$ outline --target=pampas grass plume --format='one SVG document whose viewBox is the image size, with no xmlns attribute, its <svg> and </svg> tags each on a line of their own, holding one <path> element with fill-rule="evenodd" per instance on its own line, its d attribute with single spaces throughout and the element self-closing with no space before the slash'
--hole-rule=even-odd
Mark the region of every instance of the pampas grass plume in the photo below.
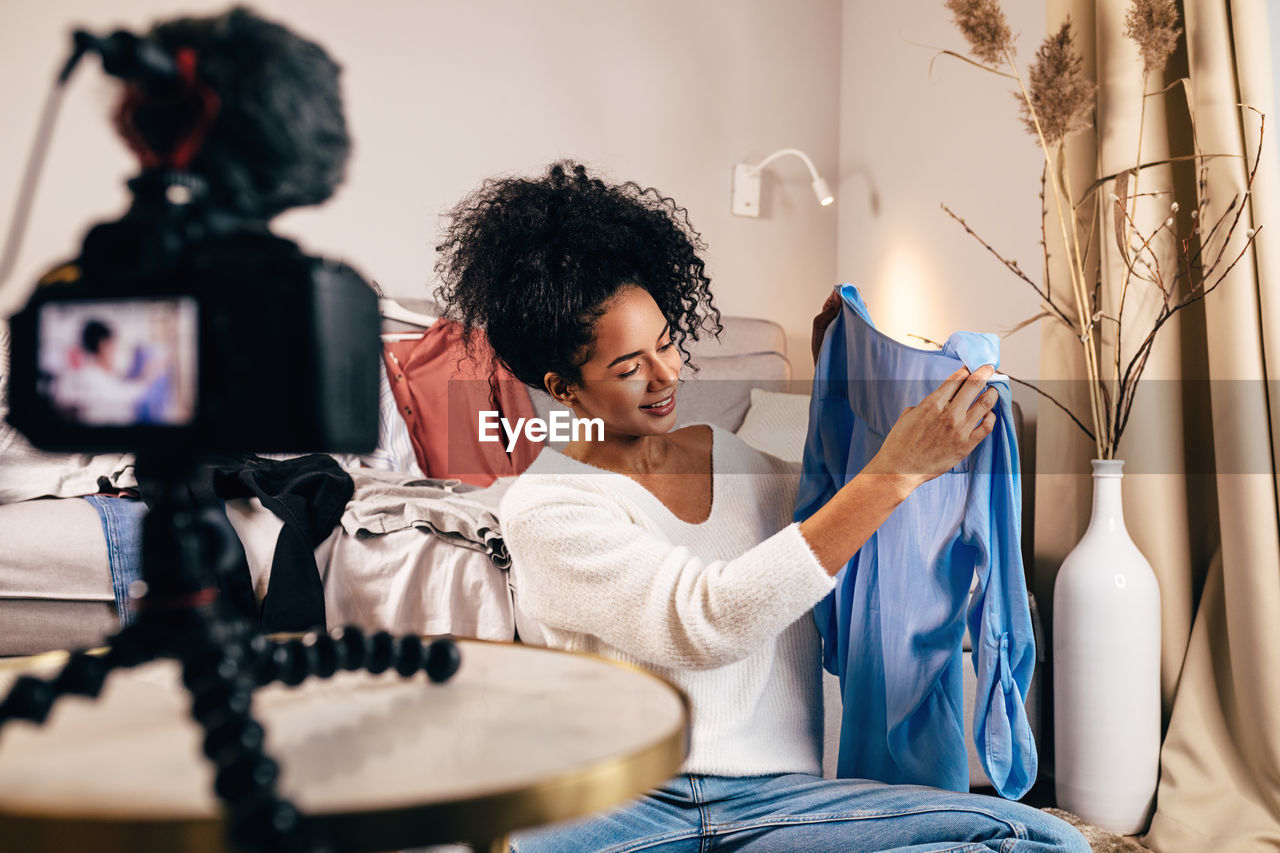
<svg viewBox="0 0 1280 853">
<path fill-rule="evenodd" d="M 973 56 L 990 65 L 1002 64 L 1006 53 L 1012 55 L 1014 51 L 1012 34 L 997 0 L 946 0 L 945 7 L 954 14 L 954 22 L 969 43 Z"/>
<path fill-rule="evenodd" d="M 1152 71 L 1163 72 L 1169 58 L 1176 48 L 1181 29 L 1178 25 L 1178 12 L 1175 0 L 1133 0 L 1125 17 L 1125 35 L 1137 44 L 1143 58 L 1144 74 Z"/>
</svg>

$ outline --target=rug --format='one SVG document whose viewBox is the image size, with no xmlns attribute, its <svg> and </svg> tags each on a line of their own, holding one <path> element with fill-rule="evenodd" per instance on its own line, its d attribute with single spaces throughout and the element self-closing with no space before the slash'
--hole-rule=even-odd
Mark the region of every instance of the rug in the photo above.
<svg viewBox="0 0 1280 853">
<path fill-rule="evenodd" d="M 1093 853 L 1146 853 L 1150 851 L 1135 838 L 1122 836 L 1089 824 L 1073 813 L 1057 808 L 1043 808 L 1045 812 L 1063 820 L 1079 830 L 1089 844 Z"/>
</svg>

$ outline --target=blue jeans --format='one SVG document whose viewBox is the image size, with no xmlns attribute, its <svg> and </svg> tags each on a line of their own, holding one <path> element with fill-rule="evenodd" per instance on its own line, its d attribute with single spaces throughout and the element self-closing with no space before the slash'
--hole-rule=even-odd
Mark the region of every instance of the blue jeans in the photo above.
<svg viewBox="0 0 1280 853">
<path fill-rule="evenodd" d="M 129 594 L 130 585 L 142 577 L 142 527 L 147 508 L 144 502 L 136 499 L 106 495 L 93 495 L 84 497 L 99 513 L 107 548 L 109 565 L 118 615 L 122 626 L 130 624 L 135 618 Z"/>
<path fill-rule="evenodd" d="M 519 833 L 512 840 L 515 853 L 565 853 L 645 851 L 660 853 L 705 853 L 723 851 L 795 853 L 799 851 L 896 851 L 900 853 L 1059 853 L 1089 853 L 1090 846 L 1074 827 L 1035 808 L 993 797 L 852 779 L 827 780 L 809 774 L 735 778 L 685 775 L 618 808 L 582 820 Z"/>
</svg>

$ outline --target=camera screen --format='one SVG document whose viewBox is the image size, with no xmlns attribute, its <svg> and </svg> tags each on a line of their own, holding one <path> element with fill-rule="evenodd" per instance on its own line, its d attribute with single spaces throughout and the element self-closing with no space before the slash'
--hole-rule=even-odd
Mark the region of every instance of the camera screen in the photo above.
<svg viewBox="0 0 1280 853">
<path fill-rule="evenodd" d="M 40 307 L 38 330 L 39 391 L 53 411 L 70 423 L 86 426 L 185 426 L 194 422 L 197 390 L 197 302 L 189 297 L 149 299 L 87 300 L 48 303 Z"/>
</svg>

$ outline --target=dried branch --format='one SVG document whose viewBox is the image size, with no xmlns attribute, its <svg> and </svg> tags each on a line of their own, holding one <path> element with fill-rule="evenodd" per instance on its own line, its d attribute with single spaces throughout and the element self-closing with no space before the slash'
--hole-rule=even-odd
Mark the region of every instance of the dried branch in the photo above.
<svg viewBox="0 0 1280 853">
<path fill-rule="evenodd" d="M 1181 85 L 1185 86 L 1189 85 L 1190 81 L 1188 77 L 1181 77 L 1176 79 L 1162 89 L 1151 92 L 1144 92 L 1144 98 L 1154 97 L 1168 92 L 1177 86 Z"/>
<path fill-rule="evenodd" d="M 1091 207 L 1091 215 L 1089 223 L 1086 229 L 1087 236 L 1082 257 L 1082 262 L 1087 263 L 1089 257 L 1094 247 L 1093 243 L 1095 230 L 1098 216 L 1098 208 L 1096 205 Z"/>
<path fill-rule="evenodd" d="M 1009 377 L 1011 381 L 1027 387 L 1031 389 L 1051 402 L 1064 412 L 1085 434 L 1090 440 L 1096 442 L 1094 434 L 1071 410 L 1055 398 L 1034 384 L 1010 375 Z"/>
<path fill-rule="evenodd" d="M 1005 329 L 1001 335 L 1001 338 L 1006 338 L 1011 336 L 1022 329 L 1035 323 L 1042 319 L 1049 318 L 1053 316 L 1051 312 L 1047 311 L 1043 311 L 1031 317 L 1014 325 L 1013 327 Z"/>
<path fill-rule="evenodd" d="M 1096 382 L 1103 400 L 1103 408 L 1104 420 L 1101 427 L 1103 434 L 1108 436 L 1111 434 L 1112 414 L 1113 410 L 1111 400 L 1110 390 L 1106 381 L 1099 377 Z"/>
<path fill-rule="evenodd" d="M 944 202 L 941 207 L 944 211 L 964 228 L 966 232 L 972 236 L 1013 273 L 1034 289 L 1061 321 L 1074 331 L 1076 331 L 1076 326 L 1064 313 L 1053 304 L 1048 295 L 1031 279 L 1021 269 L 1016 261 L 1011 261 L 1005 258 L 970 227 L 964 219 L 952 211 Z"/>
<path fill-rule="evenodd" d="M 1013 75 L 969 58 L 952 50 L 942 49 L 923 44 L 907 42 L 916 46 L 929 48 L 937 51 L 930 62 L 928 76 L 932 77 L 933 67 L 937 58 L 944 55 L 958 59 L 992 74 L 1009 79 L 1013 79 Z"/>
<path fill-rule="evenodd" d="M 907 333 L 908 337 L 914 338 L 939 349 L 942 349 L 944 345 L 941 343 L 933 340 L 924 336 L 912 333 Z"/>
<path fill-rule="evenodd" d="M 1121 382 L 1118 403 L 1123 400 L 1123 414 L 1117 425 L 1115 444 L 1127 424 L 1138 382 L 1145 367 L 1157 333 L 1173 315 L 1200 300 L 1222 283 L 1248 250 L 1260 228 L 1251 230 L 1247 235 L 1244 246 L 1217 279 L 1207 286 L 1205 282 L 1212 279 L 1241 220 L 1259 168 L 1265 134 L 1265 116 L 1252 107 L 1242 105 L 1260 115 L 1258 144 L 1253 164 L 1246 178 L 1244 195 L 1234 197 L 1206 235 L 1202 235 L 1196 250 L 1186 258 L 1183 265 L 1187 279 L 1191 279 L 1193 269 L 1201 269 L 1199 281 L 1192 285 L 1185 297 L 1173 306 L 1166 305 L 1127 365 Z M 1229 218 L 1230 222 L 1225 236 L 1209 266 L 1205 268 L 1201 262 L 1204 253 L 1221 227 Z M 1207 165 L 1202 165 L 1200 181 L 1200 201 L 1197 211 L 1207 208 L 1205 188 Z M 1180 269 L 1166 292 L 1176 292 L 1176 285 L 1184 273 Z"/>
<path fill-rule="evenodd" d="M 1173 315 L 1195 303 L 1202 300 L 1222 283 L 1245 255 L 1262 228 L 1260 226 L 1248 234 L 1245 244 L 1212 284 L 1205 286 L 1203 279 L 1180 302 L 1163 310 L 1154 323 L 1152 329 L 1139 347 L 1125 372 L 1125 380 L 1121 390 L 1127 392 L 1123 420 L 1120 425 L 1121 432 L 1128 421 L 1128 413 L 1131 408 L 1136 389 L 1158 331 Z M 1115 438 L 1118 444 L 1119 433 Z M 1211 267 L 1209 277 L 1213 276 Z"/>
<path fill-rule="evenodd" d="M 1118 206 L 1117 232 L 1119 232 L 1122 223 L 1128 226 L 1132 233 L 1140 242 L 1141 246 L 1135 249 L 1132 257 L 1126 257 L 1127 271 L 1157 286 L 1167 301 L 1170 296 L 1170 291 L 1166 289 L 1160 269 L 1158 253 L 1153 249 L 1151 244 L 1159 233 L 1169 227 L 1168 219 L 1151 234 L 1144 236 L 1124 206 Z M 1118 312 L 1122 317 L 1127 282 L 1122 287 Z M 1137 273 L 1135 265 L 1142 264 L 1151 272 L 1151 276 L 1143 276 Z M 1143 251 L 1154 260 L 1154 266 L 1143 257 Z M 1125 243 L 1123 248 L 1126 252 L 1133 247 Z"/>
<path fill-rule="evenodd" d="M 1142 163 L 1137 168 L 1143 170 L 1160 166 L 1183 162 L 1223 158 L 1231 158 L 1242 159 L 1241 155 L 1229 154 L 1192 154 L 1188 155 L 1181 155 Z M 1116 179 L 1121 173 L 1117 172 L 1099 178 L 1083 191 L 1077 206 L 1085 204 L 1093 194 L 1108 182 Z M 1133 167 L 1127 167 L 1123 172 L 1133 171 Z"/>
<path fill-rule="evenodd" d="M 1211 277 L 1213 271 L 1221 261 L 1244 211 L 1244 205 L 1237 194 L 1232 200 L 1224 212 L 1210 230 L 1207 236 L 1203 235 L 1195 252 L 1191 255 L 1187 268 L 1188 279 L 1193 268 L 1201 271 L 1201 278 Z M 1213 237 L 1226 220 L 1227 215 L 1235 212 L 1224 239 L 1217 249 L 1217 254 L 1206 269 L 1201 259 Z M 1256 164 L 1254 170 L 1246 184 L 1245 200 L 1251 195 L 1252 178 L 1256 171 Z M 1171 284 L 1171 290 L 1181 279 L 1183 271 L 1179 270 Z M 1191 291 L 1204 284 L 1202 280 L 1199 285 L 1193 285 Z"/>
<path fill-rule="evenodd" d="M 1096 307 L 1101 303 L 1101 296 L 1102 278 L 1100 274 L 1095 278 L 1093 290 L 1091 297 L 1090 307 L 1094 307 L 1095 309 L 1090 321 L 1091 325 L 1096 322 L 1101 312 Z"/>
<path fill-rule="evenodd" d="M 1190 296 L 1174 306 L 1158 319 L 1142 346 L 1146 349 L 1134 375 L 1132 387 L 1128 395 L 1124 409 L 1123 417 L 1115 437 L 1115 441 L 1118 445 L 1119 438 L 1128 422 L 1130 410 L 1136 395 L 1136 386 L 1146 363 L 1146 359 L 1152 349 L 1157 331 L 1176 313 L 1203 299 L 1220 285 L 1245 255 L 1262 227 L 1260 226 L 1248 237 L 1244 246 L 1213 284 Z"/>
<path fill-rule="evenodd" d="M 1050 266 L 1050 255 L 1048 250 L 1046 224 L 1047 214 L 1047 206 L 1045 193 L 1048 170 L 1047 160 L 1042 167 L 1040 183 L 1040 200 L 1041 216 L 1040 220 L 1041 232 L 1041 244 L 1044 258 L 1043 271 L 1044 289 L 1047 302 L 1052 306 L 1052 292 Z"/>
</svg>

